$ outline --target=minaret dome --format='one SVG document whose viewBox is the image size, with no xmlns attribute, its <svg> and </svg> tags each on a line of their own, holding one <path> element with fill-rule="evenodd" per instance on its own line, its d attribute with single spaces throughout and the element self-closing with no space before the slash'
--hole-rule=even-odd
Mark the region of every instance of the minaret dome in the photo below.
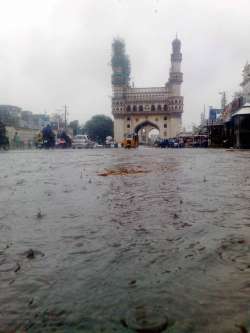
<svg viewBox="0 0 250 333">
<path fill-rule="evenodd" d="M 172 42 L 172 46 L 174 54 L 175 53 L 179 53 L 181 48 L 181 42 L 177 37 L 176 35 L 176 37 Z"/>
</svg>

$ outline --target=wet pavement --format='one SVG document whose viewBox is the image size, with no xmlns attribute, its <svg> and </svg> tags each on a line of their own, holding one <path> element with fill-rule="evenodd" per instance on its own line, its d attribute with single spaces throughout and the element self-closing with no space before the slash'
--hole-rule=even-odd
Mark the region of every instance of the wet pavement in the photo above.
<svg viewBox="0 0 250 333">
<path fill-rule="evenodd" d="M 108 149 L 103 150 L 27 151 L 12 151 L 0 153 L 0 332 L 6 333 L 19 332 L 159 332 L 181 333 L 202 332 L 225 333 L 250 332 L 250 152 L 200 149 L 165 149 L 141 148 L 137 150 Z"/>
</svg>

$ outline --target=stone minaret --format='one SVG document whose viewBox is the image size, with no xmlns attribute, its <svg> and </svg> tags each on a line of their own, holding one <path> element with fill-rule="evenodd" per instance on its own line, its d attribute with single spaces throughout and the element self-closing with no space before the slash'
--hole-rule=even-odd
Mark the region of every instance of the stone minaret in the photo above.
<svg viewBox="0 0 250 333">
<path fill-rule="evenodd" d="M 111 60 L 113 73 L 112 71 L 112 80 L 113 96 L 116 98 L 120 98 L 123 96 L 124 88 L 128 87 L 130 79 L 130 62 L 128 57 L 125 52 L 125 43 L 122 41 L 124 40 L 116 39 L 113 41 L 112 48 L 112 58 Z"/>
<path fill-rule="evenodd" d="M 129 87 L 130 77 L 130 62 L 128 57 L 125 51 L 125 45 L 124 41 L 119 39 L 114 39 L 112 46 L 112 56 L 111 60 L 112 68 L 112 78 L 111 76 L 113 94 L 112 95 L 112 113 L 115 119 L 114 124 L 114 136 L 116 141 L 119 142 L 123 141 L 125 130 L 129 129 L 128 128 L 125 119 L 126 119 L 124 114 L 125 110 L 125 102 L 126 92 Z"/>
<path fill-rule="evenodd" d="M 167 85 L 170 89 L 170 92 L 172 96 L 180 96 L 181 94 L 181 85 L 183 81 L 183 74 L 181 71 L 182 54 L 181 51 L 181 41 L 176 37 L 172 43 L 171 65 L 169 80 Z"/>
</svg>

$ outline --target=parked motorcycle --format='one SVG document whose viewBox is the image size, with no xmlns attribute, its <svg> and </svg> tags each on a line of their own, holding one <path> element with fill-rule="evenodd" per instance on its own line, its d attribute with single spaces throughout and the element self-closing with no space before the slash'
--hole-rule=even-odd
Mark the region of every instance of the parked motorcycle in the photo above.
<svg viewBox="0 0 250 333">
<path fill-rule="evenodd" d="M 59 137 L 56 142 L 56 148 L 70 148 L 72 145 L 72 141 L 70 137 L 66 132 L 67 131 L 62 131 L 59 135 Z"/>
</svg>

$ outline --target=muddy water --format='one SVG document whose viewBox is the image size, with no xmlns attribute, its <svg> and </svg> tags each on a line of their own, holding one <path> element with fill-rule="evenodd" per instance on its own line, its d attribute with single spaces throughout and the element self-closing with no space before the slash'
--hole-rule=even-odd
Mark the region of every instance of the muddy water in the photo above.
<svg viewBox="0 0 250 333">
<path fill-rule="evenodd" d="M 139 308 L 148 308 L 168 318 L 168 324 L 159 331 L 184 333 L 195 332 L 245 332 L 249 329 L 250 283 L 250 152 L 210 150 L 165 150 L 145 148 L 136 150 L 97 150 L 9 152 L 0 154 L 0 332 L 133 332 L 134 312 Z M 106 169 L 139 168 L 146 173 L 122 175 L 98 176 Z M 29 255 L 28 249 L 33 249 L 33 254 Z"/>
</svg>

